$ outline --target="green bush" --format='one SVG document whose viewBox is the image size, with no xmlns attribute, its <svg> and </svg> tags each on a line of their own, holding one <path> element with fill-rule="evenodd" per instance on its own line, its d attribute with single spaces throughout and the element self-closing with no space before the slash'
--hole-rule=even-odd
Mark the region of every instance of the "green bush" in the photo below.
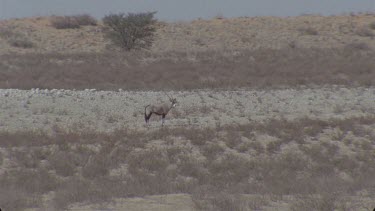
<svg viewBox="0 0 375 211">
<path fill-rule="evenodd" d="M 116 14 L 112 14 L 108 15 L 103 18 L 103 22 L 105 26 L 105 32 L 107 37 L 112 41 L 114 45 L 118 46 L 127 51 L 134 49 L 147 49 L 152 45 L 155 31 L 156 31 L 155 24 L 157 20 L 153 18 L 156 12 L 146 12 L 144 13 L 130 13 L 126 15 L 124 13 Z"/>
</svg>

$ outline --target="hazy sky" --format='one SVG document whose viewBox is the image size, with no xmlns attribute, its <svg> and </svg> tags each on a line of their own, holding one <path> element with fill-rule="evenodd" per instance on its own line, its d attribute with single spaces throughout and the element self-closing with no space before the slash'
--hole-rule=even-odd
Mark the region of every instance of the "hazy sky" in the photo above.
<svg viewBox="0 0 375 211">
<path fill-rule="evenodd" d="M 130 12 L 158 11 L 156 17 L 162 20 L 176 21 L 177 20 L 189 20 L 199 18 L 210 18 L 218 15 L 222 15 L 226 17 L 241 16 L 259 16 L 263 15 L 284 16 L 291 16 L 309 13 L 326 15 L 339 14 L 347 12 L 375 12 L 375 0 L 0 0 L 0 19 L 9 18 L 34 16 L 57 15 L 67 15 L 87 13 L 99 18 L 109 13 Z"/>
</svg>

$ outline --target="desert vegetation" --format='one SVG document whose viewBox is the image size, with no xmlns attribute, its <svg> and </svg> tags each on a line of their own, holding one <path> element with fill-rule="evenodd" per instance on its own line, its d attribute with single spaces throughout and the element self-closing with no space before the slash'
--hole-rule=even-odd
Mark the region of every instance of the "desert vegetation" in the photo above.
<svg viewBox="0 0 375 211">
<path fill-rule="evenodd" d="M 85 53 L 75 54 L 28 54 L 15 57 L 11 55 L 1 55 L 0 66 L 9 71 L 3 71 L 0 76 L 0 88 L 12 88 L 29 89 L 33 88 L 64 89 L 77 89 L 94 88 L 104 90 L 116 90 L 120 89 L 133 90 L 155 90 L 170 89 L 179 90 L 210 89 L 262 88 L 298 87 L 302 85 L 309 86 L 331 84 L 353 87 L 374 85 L 375 69 L 375 53 L 365 43 L 355 43 L 338 49 L 294 49 L 290 48 L 278 50 L 269 49 L 249 51 L 242 51 L 237 54 L 233 52 L 228 55 L 216 51 L 191 54 L 174 52 L 157 55 L 141 52 L 128 54 L 112 53 L 89 54 Z M 165 83 L 171 80 L 175 83 Z"/>
<path fill-rule="evenodd" d="M 270 17 L 245 17 L 229 19 L 219 15 L 210 21 L 200 19 L 189 22 L 167 23 L 156 20 L 153 12 L 136 14 L 111 14 L 99 21 L 89 15 L 58 16 L 0 21 L 0 209 L 7 210 L 41 209 L 46 210 L 87 209 L 142 210 L 148 209 L 175 210 L 372 210 L 375 206 L 375 144 L 374 87 L 375 69 L 374 14 L 357 14 L 325 17 L 310 15 L 284 18 Z M 159 118 L 152 117 L 149 128 L 144 126 L 144 106 L 153 103 L 161 103 L 168 99 L 165 93 L 171 93 L 180 104 L 168 114 L 165 126 L 161 127 Z"/>
<path fill-rule="evenodd" d="M 130 13 L 126 15 L 122 13 L 118 14 L 114 14 L 108 15 L 103 18 L 104 30 L 107 37 L 112 41 L 114 45 L 123 49 L 127 51 L 139 49 L 147 49 L 153 44 L 155 31 L 156 31 L 155 25 L 157 21 L 154 17 L 155 12 L 148 12 L 146 13 Z"/>
<path fill-rule="evenodd" d="M 57 29 L 76 29 L 81 27 L 82 26 L 96 26 L 97 24 L 97 20 L 93 17 L 87 14 L 83 14 L 85 15 L 65 16 L 54 16 L 51 21 L 52 26 Z"/>
<path fill-rule="evenodd" d="M 331 120 L 325 121 L 302 118 L 294 121 L 278 120 L 270 120 L 263 123 L 246 124 L 238 126 L 228 126 L 209 129 L 187 128 L 162 129 L 146 132 L 136 132 L 124 128 L 108 134 L 92 131 L 72 129 L 68 131 L 56 128 L 56 133 L 52 134 L 35 131 L 24 131 L 20 133 L 1 133 L 4 165 L 8 166 L 0 180 L 2 205 L 4 209 L 18 209 L 41 206 L 41 196 L 54 192 L 53 196 L 49 199 L 55 208 L 64 209 L 73 203 L 82 202 L 100 204 L 119 197 L 136 197 L 148 195 L 180 193 L 191 194 L 197 209 L 208 210 L 250 210 L 270 206 L 275 202 L 291 200 L 290 209 L 294 210 L 307 209 L 327 210 L 340 209 L 356 209 L 359 203 L 363 207 L 372 205 L 367 201 L 375 196 L 374 182 L 375 165 L 373 128 L 375 124 L 374 116 Z M 20 193 L 24 196 L 18 199 Z"/>
</svg>

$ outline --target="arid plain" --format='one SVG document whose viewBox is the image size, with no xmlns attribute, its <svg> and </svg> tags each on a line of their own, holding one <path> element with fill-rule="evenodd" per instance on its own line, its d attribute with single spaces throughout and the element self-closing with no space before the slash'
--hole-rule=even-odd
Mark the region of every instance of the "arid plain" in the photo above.
<svg viewBox="0 0 375 211">
<path fill-rule="evenodd" d="M 245 17 L 229 19 L 224 17 L 175 23 L 158 23 L 154 45 L 149 50 L 128 52 L 122 52 L 113 47 L 103 35 L 101 22 L 76 29 L 55 29 L 50 22 L 56 17 L 41 17 L 0 21 L 0 188 L 0 207 L 5 210 L 53 210 L 57 209 L 86 210 L 98 209 L 109 210 L 372 210 L 375 206 L 375 14 L 349 14 L 328 17 L 309 15 L 283 18 L 271 17 Z M 147 104 L 168 102 L 167 94 L 176 98 L 179 104 L 170 111 L 162 128 L 160 117 L 153 116 L 148 127 L 144 121 L 144 109 Z"/>
</svg>

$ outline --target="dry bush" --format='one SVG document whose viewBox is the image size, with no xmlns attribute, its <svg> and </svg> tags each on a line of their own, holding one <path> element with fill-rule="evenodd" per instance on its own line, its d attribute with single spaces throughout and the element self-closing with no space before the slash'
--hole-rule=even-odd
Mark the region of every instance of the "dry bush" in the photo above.
<svg viewBox="0 0 375 211">
<path fill-rule="evenodd" d="M 30 40 L 27 36 L 26 34 L 22 33 L 17 31 L 16 28 L 6 27 L 2 27 L 0 30 L 0 38 L 2 38 L 6 40 L 11 46 L 19 48 L 31 48 L 35 47 L 35 43 Z"/>
<path fill-rule="evenodd" d="M 217 193 L 212 195 L 214 196 L 208 201 L 210 202 L 213 209 L 211 210 L 226 211 L 230 210 L 233 211 L 242 211 L 247 210 L 249 209 L 247 204 L 245 200 L 244 200 L 238 195 L 234 194 L 230 194 L 221 192 L 222 193 Z"/>
<path fill-rule="evenodd" d="M 301 153 L 296 152 L 287 152 L 268 159 L 262 159 L 256 160 L 254 165 L 255 167 L 252 172 L 256 173 L 258 179 L 263 185 L 262 189 L 268 193 L 276 194 L 277 195 L 302 193 L 310 191 L 313 185 L 312 183 L 312 179 L 308 178 L 301 178 L 297 176 L 301 172 L 309 172 L 308 166 L 310 165 L 309 160 L 304 157 Z"/>
<path fill-rule="evenodd" d="M 206 144 L 202 146 L 201 151 L 202 149 L 202 154 L 209 160 L 213 160 L 220 155 L 226 150 L 216 142 L 207 142 Z"/>
<path fill-rule="evenodd" d="M 0 37 L 4 39 L 8 39 L 14 36 L 17 36 L 18 32 L 17 34 L 14 27 L 13 28 L 11 27 L 1 27 L 0 30 Z"/>
<path fill-rule="evenodd" d="M 247 201 L 239 194 L 235 194 L 225 191 L 217 189 L 211 186 L 204 185 L 196 188 L 195 189 L 192 194 L 192 199 L 197 210 L 207 210 L 214 211 L 212 210 L 226 211 L 230 210 L 237 211 L 241 211 L 250 210 L 250 207 Z"/>
<path fill-rule="evenodd" d="M 23 191 L 24 193 L 31 194 L 42 194 L 54 190 L 58 187 L 58 182 L 57 178 L 49 173 L 46 169 L 42 168 L 36 169 L 26 169 L 12 170 L 6 171 L 6 173 L 2 175 L 0 182 L 2 188 L 6 189 L 7 188 L 13 188 L 17 190 Z"/>
<path fill-rule="evenodd" d="M 27 194 L 22 190 L 11 188 L 7 188 L 3 186 L 2 186 L 0 190 L 0 199 L 1 209 L 6 210 L 24 210 L 27 208 L 34 207 L 38 207 L 40 204 L 40 199 L 38 202 L 37 198 Z"/>
<path fill-rule="evenodd" d="M 267 197 L 260 195 L 256 195 L 251 197 L 247 199 L 246 198 L 246 202 L 249 208 L 249 210 L 261 210 L 263 206 L 269 205 L 270 201 Z"/>
<path fill-rule="evenodd" d="M 92 16 L 85 14 L 81 15 L 69 16 L 55 16 L 51 19 L 51 23 L 54 28 L 59 29 L 74 29 L 82 27 L 80 26 L 95 25 L 93 26 L 97 25 L 97 21 Z"/>
<path fill-rule="evenodd" d="M 277 153 L 279 150 L 280 152 L 281 146 L 283 143 L 280 141 L 271 141 L 273 142 L 269 142 L 266 147 L 266 151 L 269 153 L 274 154 L 272 153 Z"/>
<path fill-rule="evenodd" d="M 259 199 L 250 200 L 241 198 L 245 193 L 259 196 L 272 195 L 280 198 L 284 195 L 302 196 L 294 205 L 294 209 L 318 209 L 322 206 L 338 208 L 338 203 L 326 193 L 337 195 L 353 195 L 359 191 L 366 191 L 370 197 L 375 194 L 374 165 L 375 160 L 373 142 L 370 138 L 372 130 L 366 129 L 375 123 L 375 116 L 346 118 L 348 119 L 314 120 L 305 118 L 297 120 L 271 121 L 238 126 L 222 126 L 219 133 L 214 129 L 209 132 L 205 130 L 193 128 L 174 128 L 143 132 L 133 132 L 125 128 L 106 134 L 90 130 L 77 132 L 78 131 L 56 129 L 54 136 L 34 132 L 14 133 L 0 132 L 0 137 L 6 138 L 2 146 L 7 150 L 14 146 L 38 146 L 29 150 L 13 149 L 10 153 L 17 168 L 5 170 L 0 179 L 1 190 L 10 190 L 10 195 L 0 199 L 3 204 L 13 208 L 17 192 L 28 200 L 19 201 L 21 207 L 38 206 L 40 202 L 34 200 L 51 191 L 56 191 L 54 201 L 56 208 L 65 209 L 73 202 L 104 202 L 116 197 L 125 197 L 175 193 L 192 193 L 195 204 L 202 209 L 225 210 L 260 209 L 266 201 Z M 332 128 L 339 129 L 344 133 L 351 131 L 359 139 L 355 139 L 347 147 L 351 154 L 341 150 L 341 141 L 316 141 L 322 133 Z M 272 135 L 277 141 L 267 143 L 266 148 L 259 142 L 246 140 L 246 150 L 235 150 L 245 143 L 239 138 L 250 129 L 256 134 Z M 200 144 L 175 145 L 174 137 L 190 139 Z M 288 143 L 286 139 L 297 140 L 301 137 L 314 137 L 313 141 L 307 138 L 305 142 L 293 141 L 294 149 L 283 149 Z M 156 140 L 164 140 L 165 144 L 152 147 L 147 143 Z M 232 143 L 227 140 L 234 136 L 237 140 Z M 251 148 L 259 152 L 249 154 Z M 198 139 L 207 140 L 203 145 Z"/>
<path fill-rule="evenodd" d="M 293 202 L 291 206 L 291 210 L 295 211 L 300 210 L 312 210 L 329 211 L 336 210 L 338 207 L 336 205 L 339 196 L 335 193 L 331 192 L 332 193 L 326 193 L 317 195 L 309 195 L 301 196 L 295 201 L 297 202 Z"/>
<path fill-rule="evenodd" d="M 369 45 L 369 44 L 362 42 L 353 42 L 355 43 L 350 43 L 345 46 L 346 50 L 349 51 L 368 51 L 372 50 L 370 46 Z"/>
<path fill-rule="evenodd" d="M 14 37 L 10 39 L 9 38 L 8 42 L 11 46 L 19 48 L 31 48 L 35 47 L 35 45 L 32 41 L 25 37 Z"/>
<path fill-rule="evenodd" d="M 53 200 L 54 202 L 55 207 L 59 209 L 66 209 L 69 204 L 76 202 L 84 201 L 90 198 L 90 182 L 86 180 L 78 178 L 73 178 L 64 183 L 61 188 L 57 191 L 55 196 Z"/>
<path fill-rule="evenodd" d="M 56 16 L 58 17 L 54 17 L 51 21 L 52 26 L 57 29 L 75 29 L 80 28 L 80 26 L 78 22 L 74 17 L 68 16 Z"/>
<path fill-rule="evenodd" d="M 252 149 L 259 154 L 261 154 L 265 152 L 265 150 L 264 146 L 260 143 L 256 141 L 255 142 L 251 142 L 248 146 L 251 150 Z"/>
<path fill-rule="evenodd" d="M 282 119 L 271 119 L 263 126 L 266 126 L 258 129 L 261 130 L 265 133 L 274 137 L 278 137 L 280 140 L 279 145 L 288 143 L 294 141 L 299 143 L 303 143 L 305 134 L 304 130 L 304 126 L 307 125 L 311 125 L 311 120 L 307 120 L 307 122 L 302 122 L 306 120 L 302 119 L 301 119 L 294 121 L 289 121 Z"/>
<path fill-rule="evenodd" d="M 245 159 L 236 155 L 228 154 L 221 158 L 210 162 L 208 165 L 208 169 L 210 173 L 211 177 L 210 183 L 215 186 L 220 187 L 226 187 L 230 186 L 247 181 L 249 177 L 250 171 L 253 167 L 252 163 Z"/>
<path fill-rule="evenodd" d="M 209 178 L 209 173 L 206 168 L 205 170 L 205 165 L 206 163 L 200 161 L 194 157 L 190 155 L 185 155 L 181 154 L 178 158 L 180 161 L 176 163 L 177 165 L 177 170 L 179 174 L 180 175 L 195 178 L 200 182 L 206 182 Z"/>
<path fill-rule="evenodd" d="M 367 115 L 369 116 L 355 118 L 339 119 L 332 119 L 328 122 L 329 126 L 333 128 L 338 127 L 341 131 L 345 132 L 349 132 L 350 131 L 354 133 L 354 135 L 361 137 L 364 137 L 371 134 L 371 131 L 365 130 L 364 130 L 362 126 L 369 126 L 375 124 L 375 117 L 372 115 Z"/>
<path fill-rule="evenodd" d="M 97 20 L 93 17 L 87 14 L 83 14 L 81 15 L 77 15 L 73 16 L 76 20 L 80 26 L 87 26 L 91 25 L 92 26 L 96 26 L 97 24 Z"/>
<path fill-rule="evenodd" d="M 127 159 L 129 164 L 129 172 L 134 175 L 136 175 L 143 172 L 148 173 L 156 173 L 160 172 L 165 171 L 169 163 L 168 159 L 166 156 L 166 152 L 164 152 L 164 150 L 153 149 L 151 150 L 143 151 L 139 152 L 135 152 L 129 155 Z"/>
<path fill-rule="evenodd" d="M 53 153 L 46 159 L 49 161 L 50 168 L 51 168 L 56 171 L 56 174 L 65 177 L 74 175 L 75 171 L 76 171 L 76 167 L 74 164 L 74 157 L 73 159 L 74 154 L 64 151 L 61 151 Z"/>
<path fill-rule="evenodd" d="M 199 146 L 203 146 L 206 142 L 211 141 L 213 140 L 216 135 L 216 131 L 213 129 L 195 129 L 193 133 L 189 130 L 181 130 L 176 134 L 183 134 L 184 137 L 191 141 L 192 144 Z"/>
<path fill-rule="evenodd" d="M 126 197 L 127 189 L 128 187 L 124 185 L 120 179 L 108 177 L 109 178 L 102 178 L 93 180 L 89 180 L 76 176 L 64 182 L 61 186 L 57 191 L 53 199 L 53 203 L 56 209 L 67 210 L 72 203 L 81 202 L 86 202 L 98 204 L 104 203 L 110 201 L 114 197 Z"/>
<path fill-rule="evenodd" d="M 311 27 L 302 27 L 297 30 L 303 35 L 317 35 L 319 34 L 317 30 Z"/>
<path fill-rule="evenodd" d="M 374 32 L 370 29 L 366 27 L 362 27 L 362 28 L 357 29 L 356 34 L 363 37 L 373 37 L 375 36 Z"/>
<path fill-rule="evenodd" d="M 233 149 L 237 147 L 238 145 L 242 143 L 241 136 L 241 134 L 237 131 L 228 131 L 228 133 L 226 135 L 225 139 L 223 140 L 226 144 L 228 147 Z"/>
<path fill-rule="evenodd" d="M 87 163 L 82 169 L 82 175 L 83 177 L 92 179 L 98 177 L 102 177 L 106 176 L 109 172 L 110 163 L 109 156 L 105 154 L 101 153 L 100 153 L 97 155 L 93 156 L 88 159 Z"/>
<path fill-rule="evenodd" d="M 372 21 L 369 25 L 369 27 L 373 30 L 375 30 L 375 20 L 373 23 Z"/>
<path fill-rule="evenodd" d="M 127 159 L 129 165 L 128 170 L 131 177 L 132 189 L 128 190 L 134 194 L 165 194 L 170 193 L 173 188 L 171 182 L 174 176 L 168 174 L 171 173 L 167 168 L 170 162 L 167 156 L 166 150 L 156 149 L 151 149 L 138 152 L 134 152 L 129 155 Z"/>
<path fill-rule="evenodd" d="M 47 144 L 50 142 L 50 138 L 48 135 L 41 131 L 37 131 L 33 130 L 35 131 L 23 131 L 25 132 L 20 131 L 14 132 L 10 132 L 4 131 L 0 132 L 0 141 L 1 139 L 0 146 L 3 147 L 19 147 L 38 146 L 42 146 Z"/>
<path fill-rule="evenodd" d="M 17 165 L 23 168 L 38 168 L 40 164 L 40 159 L 36 157 L 33 153 L 26 153 L 25 150 L 20 150 L 16 149 L 10 151 L 10 155 L 13 161 L 14 161 L 18 164 Z"/>
</svg>

